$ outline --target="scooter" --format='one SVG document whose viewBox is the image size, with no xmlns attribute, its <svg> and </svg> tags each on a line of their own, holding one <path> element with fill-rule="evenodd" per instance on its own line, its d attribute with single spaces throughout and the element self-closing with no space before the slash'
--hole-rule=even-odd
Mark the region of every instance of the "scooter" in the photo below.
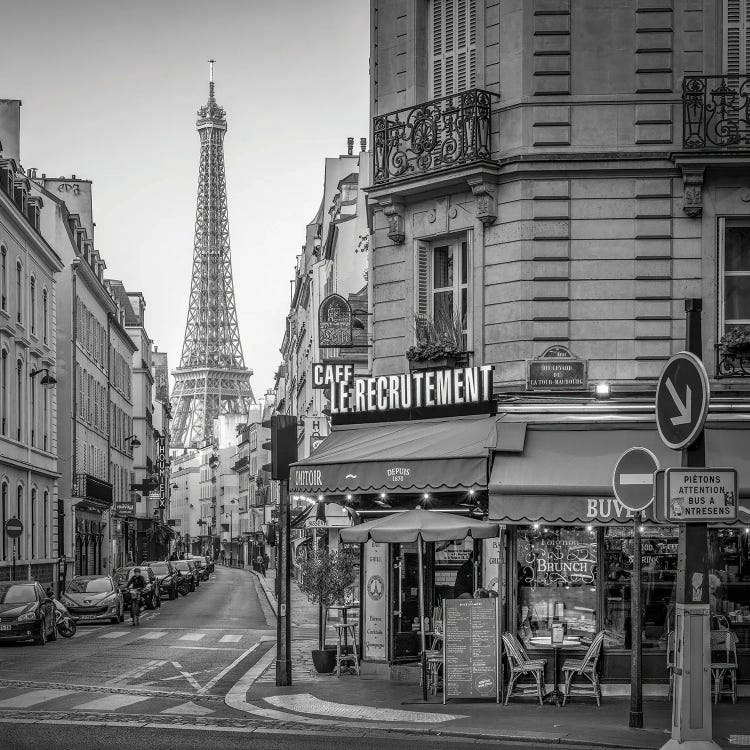
<svg viewBox="0 0 750 750">
<path fill-rule="evenodd" d="M 53 601 L 55 608 L 55 614 L 58 633 L 64 637 L 69 638 L 76 634 L 77 626 L 66 607 L 60 601 L 55 598 Z"/>
</svg>

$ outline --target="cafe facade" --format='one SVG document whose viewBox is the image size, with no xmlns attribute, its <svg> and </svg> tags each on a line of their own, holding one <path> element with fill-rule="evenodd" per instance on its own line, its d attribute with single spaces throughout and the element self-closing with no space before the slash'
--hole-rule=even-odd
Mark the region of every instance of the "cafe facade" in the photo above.
<svg viewBox="0 0 750 750">
<path fill-rule="evenodd" d="M 562 624 L 573 646 L 568 656 L 581 655 L 596 633 L 605 631 L 600 670 L 605 692 L 628 692 L 630 681 L 630 653 L 633 640 L 630 603 L 634 529 L 637 524 L 642 536 L 641 578 L 643 602 L 642 630 L 644 692 L 667 694 L 667 646 L 674 623 L 678 528 L 664 521 L 664 510 L 651 505 L 638 515 L 616 499 L 611 482 L 617 459 L 632 446 L 647 448 L 662 468 L 680 466 L 680 453 L 664 447 L 656 428 L 653 400 L 614 398 L 602 402 L 589 394 L 566 398 L 532 399 L 521 396 L 493 397 L 484 414 L 461 414 L 462 406 L 438 417 L 390 420 L 388 408 L 371 413 L 378 420 L 334 424 L 331 434 L 310 457 L 292 467 L 290 489 L 351 508 L 359 522 L 418 507 L 488 519 L 501 524 L 498 539 L 425 544 L 425 610 L 430 631 L 444 601 L 470 595 L 480 587 L 499 594 L 500 628 L 515 633 L 529 651 L 552 663 L 550 641 L 553 625 Z M 708 557 L 712 626 L 731 628 L 737 635 L 740 693 L 750 681 L 750 412 L 727 400 L 713 400 L 706 425 L 706 465 L 736 468 L 738 475 L 738 521 L 710 524 Z M 419 655 L 416 544 L 379 544 L 369 541 L 361 547 L 360 640 L 363 661 L 388 666 L 391 675 L 402 680 Z M 353 390 L 372 388 L 377 405 L 378 384 L 353 386 Z M 429 408 L 414 413 L 416 417 L 429 417 Z"/>
</svg>

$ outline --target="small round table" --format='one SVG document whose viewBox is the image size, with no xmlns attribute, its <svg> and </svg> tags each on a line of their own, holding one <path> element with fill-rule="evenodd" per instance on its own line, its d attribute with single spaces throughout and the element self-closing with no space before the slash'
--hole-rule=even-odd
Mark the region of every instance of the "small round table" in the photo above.
<svg viewBox="0 0 750 750">
<path fill-rule="evenodd" d="M 580 647 L 581 645 L 579 638 L 570 638 L 566 637 L 561 643 L 552 643 L 551 638 L 541 636 L 537 637 L 533 637 L 529 640 L 534 645 L 553 649 L 553 689 L 544 696 L 544 701 L 560 707 L 562 702 L 563 696 L 559 689 L 559 652 L 566 648 Z"/>
</svg>

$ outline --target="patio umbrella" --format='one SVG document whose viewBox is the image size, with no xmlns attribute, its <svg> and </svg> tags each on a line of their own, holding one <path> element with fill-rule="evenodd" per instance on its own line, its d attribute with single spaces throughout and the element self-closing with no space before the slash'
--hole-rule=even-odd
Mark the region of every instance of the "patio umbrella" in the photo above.
<svg viewBox="0 0 750 750">
<path fill-rule="evenodd" d="M 449 513 L 419 509 L 396 513 L 348 528 L 341 529 L 340 536 L 342 541 L 348 543 L 364 543 L 371 540 L 377 543 L 394 543 L 417 542 L 418 558 L 419 615 L 420 625 L 423 698 L 427 701 L 426 664 L 425 652 L 426 644 L 424 622 L 424 578 L 422 541 L 431 542 L 461 540 L 470 535 L 473 539 L 494 538 L 499 534 L 499 524 L 482 521 Z"/>
</svg>

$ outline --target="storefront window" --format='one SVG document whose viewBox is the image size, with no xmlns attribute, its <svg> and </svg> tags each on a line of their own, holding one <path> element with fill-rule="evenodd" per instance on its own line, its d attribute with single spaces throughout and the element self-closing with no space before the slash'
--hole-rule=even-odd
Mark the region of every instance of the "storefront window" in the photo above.
<svg viewBox="0 0 750 750">
<path fill-rule="evenodd" d="M 709 597 L 713 622 L 711 627 L 727 627 L 737 634 L 737 645 L 739 649 L 750 649 L 750 534 L 743 528 L 710 530 L 709 535 Z"/>
<path fill-rule="evenodd" d="M 678 531 L 675 527 L 661 526 L 644 526 L 642 533 L 642 563 L 641 574 L 643 605 L 643 619 L 642 640 L 643 648 L 666 649 L 667 632 L 673 627 L 677 560 Z M 633 568 L 633 526 L 608 527 L 604 533 L 604 615 L 605 645 L 630 649 L 632 643 L 631 620 L 631 598 L 630 581 Z"/>
<path fill-rule="evenodd" d="M 518 601 L 518 634 L 528 646 L 542 646 L 549 643 L 553 623 L 563 623 L 567 635 L 590 641 L 596 631 L 596 583 L 597 573 L 596 530 L 583 527 L 518 527 L 517 543 Z"/>
</svg>

